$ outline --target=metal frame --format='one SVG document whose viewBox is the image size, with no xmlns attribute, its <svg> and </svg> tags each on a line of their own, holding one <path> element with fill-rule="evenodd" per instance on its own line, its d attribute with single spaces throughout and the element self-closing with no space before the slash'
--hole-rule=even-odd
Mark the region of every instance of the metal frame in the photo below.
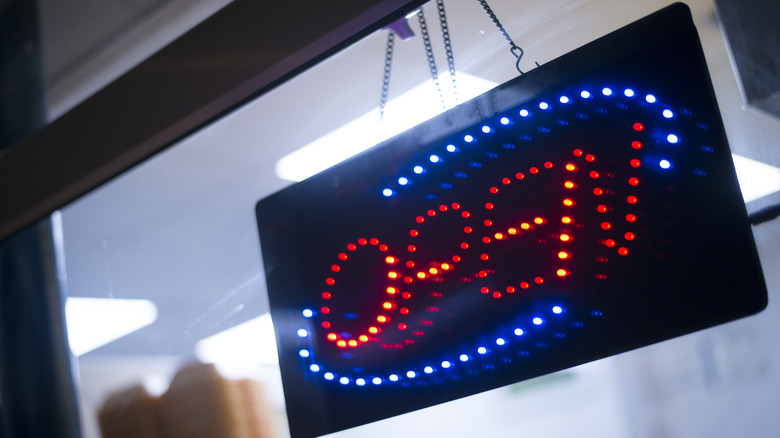
<svg viewBox="0 0 780 438">
<path fill-rule="evenodd" d="M 420 0 L 344 0 L 337 2 L 308 2 L 305 9 L 295 2 L 260 2 L 249 0 L 236 0 L 190 31 L 39 132 L 0 154 L 0 240 L 5 239 L 165 148 L 192 132 L 267 91 L 372 31 L 388 24 L 424 2 Z"/>
</svg>

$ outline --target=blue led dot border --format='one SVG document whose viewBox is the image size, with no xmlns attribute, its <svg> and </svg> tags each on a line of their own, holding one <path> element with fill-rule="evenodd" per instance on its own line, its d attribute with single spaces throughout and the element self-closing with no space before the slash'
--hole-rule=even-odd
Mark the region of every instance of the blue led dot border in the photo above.
<svg viewBox="0 0 780 438">
<path fill-rule="evenodd" d="M 534 137 L 547 135 L 551 130 L 545 126 L 536 126 L 536 117 L 541 114 L 548 116 L 573 105 L 585 103 L 592 105 L 589 109 L 569 116 L 585 120 L 593 116 L 602 116 L 609 112 L 600 106 L 610 103 L 619 110 L 627 110 L 633 104 L 647 111 L 654 125 L 654 138 L 659 148 L 650 165 L 661 171 L 675 171 L 674 154 L 680 146 L 691 147 L 679 134 L 679 118 L 686 117 L 685 123 L 694 122 L 689 111 L 663 102 L 653 92 L 640 92 L 634 87 L 601 86 L 584 88 L 532 101 L 503 113 L 460 133 L 401 166 L 401 172 L 385 177 L 392 183 L 380 188 L 381 196 L 388 198 L 409 194 L 420 178 L 441 178 L 449 157 L 466 152 L 482 151 L 489 159 L 516 150 L 515 144 L 503 143 L 498 150 L 480 149 L 483 144 L 495 148 L 497 142 L 488 140 L 502 130 L 522 126 L 528 127 L 528 134 L 517 138 L 518 143 L 534 141 Z M 438 379 L 440 375 L 461 376 L 473 372 L 476 365 L 488 370 L 501 365 L 495 357 L 518 346 L 522 342 L 527 343 L 536 329 L 567 314 L 562 304 L 548 308 L 547 313 L 528 317 L 524 322 L 506 332 L 497 333 L 491 341 L 476 345 L 437 359 L 410 365 L 403 369 L 395 369 L 381 375 L 374 375 L 336 371 L 317 361 L 311 342 L 299 348 L 298 355 L 308 373 L 337 385 L 355 387 L 367 387 L 391 384 L 407 385 Z M 465 178 L 468 172 L 481 169 L 484 163 L 477 158 L 469 161 L 467 168 L 449 169 L 456 178 Z M 534 348 L 543 348 L 550 339 L 531 341 L 527 349 L 514 350 L 515 359 L 532 354 Z M 301 327 L 297 334 L 300 339 L 309 341 L 313 333 Z M 317 314 L 313 309 L 303 309 L 302 316 L 308 320 Z M 453 184 L 443 179 L 437 186 L 443 189 L 451 188 Z M 554 331 L 551 336 L 552 340 L 565 337 L 564 331 Z M 582 321 L 573 321 L 567 328 L 583 327 Z M 564 128 L 568 126 L 567 120 L 557 119 L 556 124 Z M 711 146 L 700 145 L 702 152 L 714 152 Z M 699 122 L 694 126 L 703 130 L 710 129 L 706 124 Z M 426 193 L 425 199 L 436 199 L 436 193 Z M 601 312 L 592 311 L 590 317 L 601 317 Z M 704 175 L 703 171 L 694 169 L 695 175 Z M 505 356 L 501 360 L 514 360 Z"/>
<path fill-rule="evenodd" d="M 675 111 L 670 104 L 662 102 L 653 92 L 640 92 L 634 87 L 622 87 L 603 86 L 583 88 L 576 92 L 561 94 L 554 98 L 537 100 L 524 105 L 513 111 L 494 117 L 494 122 L 483 124 L 473 132 L 463 133 L 459 141 L 450 141 L 440 146 L 442 151 L 426 154 L 425 158 L 418 158 L 415 162 L 407 165 L 403 173 L 389 179 L 395 183 L 380 189 L 381 195 L 386 198 L 392 198 L 402 194 L 414 185 L 415 179 L 426 177 L 429 170 L 444 163 L 448 154 L 456 154 L 466 147 L 478 144 L 482 136 L 488 136 L 495 133 L 497 129 L 520 123 L 533 123 L 535 111 L 554 112 L 557 108 L 573 104 L 577 100 L 596 103 L 609 100 L 628 99 L 628 103 L 632 103 L 652 107 L 652 111 L 659 116 L 659 121 L 674 121 L 681 114 L 691 116 L 690 112 L 682 108 Z M 668 128 L 668 132 L 664 134 L 666 143 L 672 145 L 679 145 L 684 141 L 673 128 Z M 670 157 L 659 157 L 656 163 L 657 169 L 668 170 L 674 167 Z M 461 170 L 454 173 L 455 178 L 463 178 L 465 172 Z M 471 168 L 482 168 L 481 163 L 473 162 Z M 439 187 L 451 189 L 451 184 L 444 182 Z M 539 127 L 539 132 L 549 133 L 549 128 Z M 698 122 L 699 129 L 708 129 L 707 125 Z M 426 199 L 436 199 L 436 195 L 427 194 Z M 587 114 L 576 114 L 581 118 L 587 118 Z M 627 109 L 626 104 L 621 102 L 622 108 Z M 532 140 L 527 137 L 520 140 Z"/>
<path fill-rule="evenodd" d="M 427 384 L 432 379 L 456 380 L 479 372 L 491 370 L 531 356 L 535 350 L 545 349 L 549 343 L 566 337 L 566 330 L 576 330 L 584 327 L 584 323 L 578 320 L 569 320 L 566 309 L 561 305 L 555 304 L 542 311 L 518 319 L 513 326 L 495 334 L 485 341 L 440 357 L 424 361 L 401 368 L 395 368 L 383 373 L 366 374 L 342 372 L 332 369 L 317 361 L 313 349 L 308 344 L 300 346 L 297 353 L 306 372 L 321 379 L 325 382 L 346 387 L 366 388 L 396 384 L 402 387 L 407 387 L 413 384 Z M 312 334 L 307 328 L 300 327 L 297 332 L 299 338 L 305 342 Z M 307 320 L 313 318 L 317 312 L 311 309 L 303 309 L 301 315 Z M 603 317 L 602 311 L 594 310 L 588 315 L 593 318 Z M 547 326 L 553 326 L 552 331 L 546 334 Z"/>
</svg>

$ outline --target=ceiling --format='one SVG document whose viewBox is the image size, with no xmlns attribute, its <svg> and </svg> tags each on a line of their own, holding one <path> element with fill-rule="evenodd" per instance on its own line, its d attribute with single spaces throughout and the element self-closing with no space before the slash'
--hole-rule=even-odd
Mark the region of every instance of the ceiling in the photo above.
<svg viewBox="0 0 780 438">
<path fill-rule="evenodd" d="M 156 322 L 90 354 L 192 355 L 196 341 L 269 311 L 254 215 L 254 203 L 291 183 L 276 178 L 273 166 L 279 158 L 378 106 L 386 36 L 379 31 L 224 118 L 63 209 L 69 295 L 84 297 L 149 299 L 155 303 L 160 313 Z M 186 0 L 40 0 L 46 71 L 53 118 L 227 3 Z M 529 1 L 493 0 L 491 5 L 517 43 L 525 49 L 524 68 L 531 69 L 534 61 L 542 64 L 664 6 L 668 1 L 568 0 Z M 704 47 L 733 152 L 780 167 L 780 153 L 774 145 L 780 136 L 780 120 L 744 105 L 711 1 L 689 1 Z M 449 2 L 447 8 L 457 70 L 501 84 L 517 75 L 506 42 L 476 2 Z M 397 43 L 390 91 L 391 97 L 430 79 L 421 42 L 418 37 Z M 435 10 L 425 6 L 440 68 L 445 68 Z M 748 205 L 751 210 L 779 199 L 776 194 Z M 768 250 L 777 255 L 777 224 L 770 224 L 775 240 Z"/>
</svg>

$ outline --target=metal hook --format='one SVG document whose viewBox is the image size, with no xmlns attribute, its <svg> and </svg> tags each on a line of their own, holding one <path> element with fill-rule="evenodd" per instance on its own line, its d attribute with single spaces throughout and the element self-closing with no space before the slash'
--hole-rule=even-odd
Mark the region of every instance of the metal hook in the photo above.
<svg viewBox="0 0 780 438">
<path fill-rule="evenodd" d="M 521 74 L 519 75 L 524 75 L 524 73 L 521 69 L 520 66 L 520 62 L 524 54 L 524 50 L 520 47 L 516 45 L 513 44 L 511 48 L 510 49 L 511 54 L 516 58 L 516 64 L 515 64 L 517 71 Z"/>
<path fill-rule="evenodd" d="M 520 75 L 526 74 L 520 69 L 520 62 L 524 54 L 524 50 L 519 46 L 513 45 L 510 49 L 511 54 L 516 57 L 516 62 L 515 66 Z M 541 66 L 538 62 L 534 62 L 537 68 Z"/>
<path fill-rule="evenodd" d="M 483 8 L 506 39 L 510 45 L 510 51 L 516 58 L 516 68 L 520 75 L 524 75 L 524 72 L 520 68 L 519 64 L 524 52 L 522 48 L 516 45 L 506 30 L 488 4 L 486 0 L 478 0 Z M 539 67 L 539 63 L 535 62 L 536 66 Z"/>
</svg>

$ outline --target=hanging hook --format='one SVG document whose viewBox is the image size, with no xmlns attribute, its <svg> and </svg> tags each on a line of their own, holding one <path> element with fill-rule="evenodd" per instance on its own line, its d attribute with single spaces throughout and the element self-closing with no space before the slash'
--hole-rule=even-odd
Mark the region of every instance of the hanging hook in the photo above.
<svg viewBox="0 0 780 438">
<path fill-rule="evenodd" d="M 520 47 L 516 45 L 512 44 L 512 46 L 510 49 L 511 54 L 516 57 L 516 62 L 515 64 L 516 68 L 520 75 L 524 75 L 524 73 L 521 69 L 520 66 L 520 62 L 524 54 L 524 50 Z"/>
<path fill-rule="evenodd" d="M 520 68 L 520 61 L 524 53 L 523 49 L 516 45 L 489 5 L 488 5 L 486 0 L 478 0 L 478 1 L 491 19 L 509 43 L 511 53 L 516 59 L 515 67 L 521 76 L 525 73 Z M 539 67 L 539 63 L 535 62 L 536 66 Z"/>
</svg>

